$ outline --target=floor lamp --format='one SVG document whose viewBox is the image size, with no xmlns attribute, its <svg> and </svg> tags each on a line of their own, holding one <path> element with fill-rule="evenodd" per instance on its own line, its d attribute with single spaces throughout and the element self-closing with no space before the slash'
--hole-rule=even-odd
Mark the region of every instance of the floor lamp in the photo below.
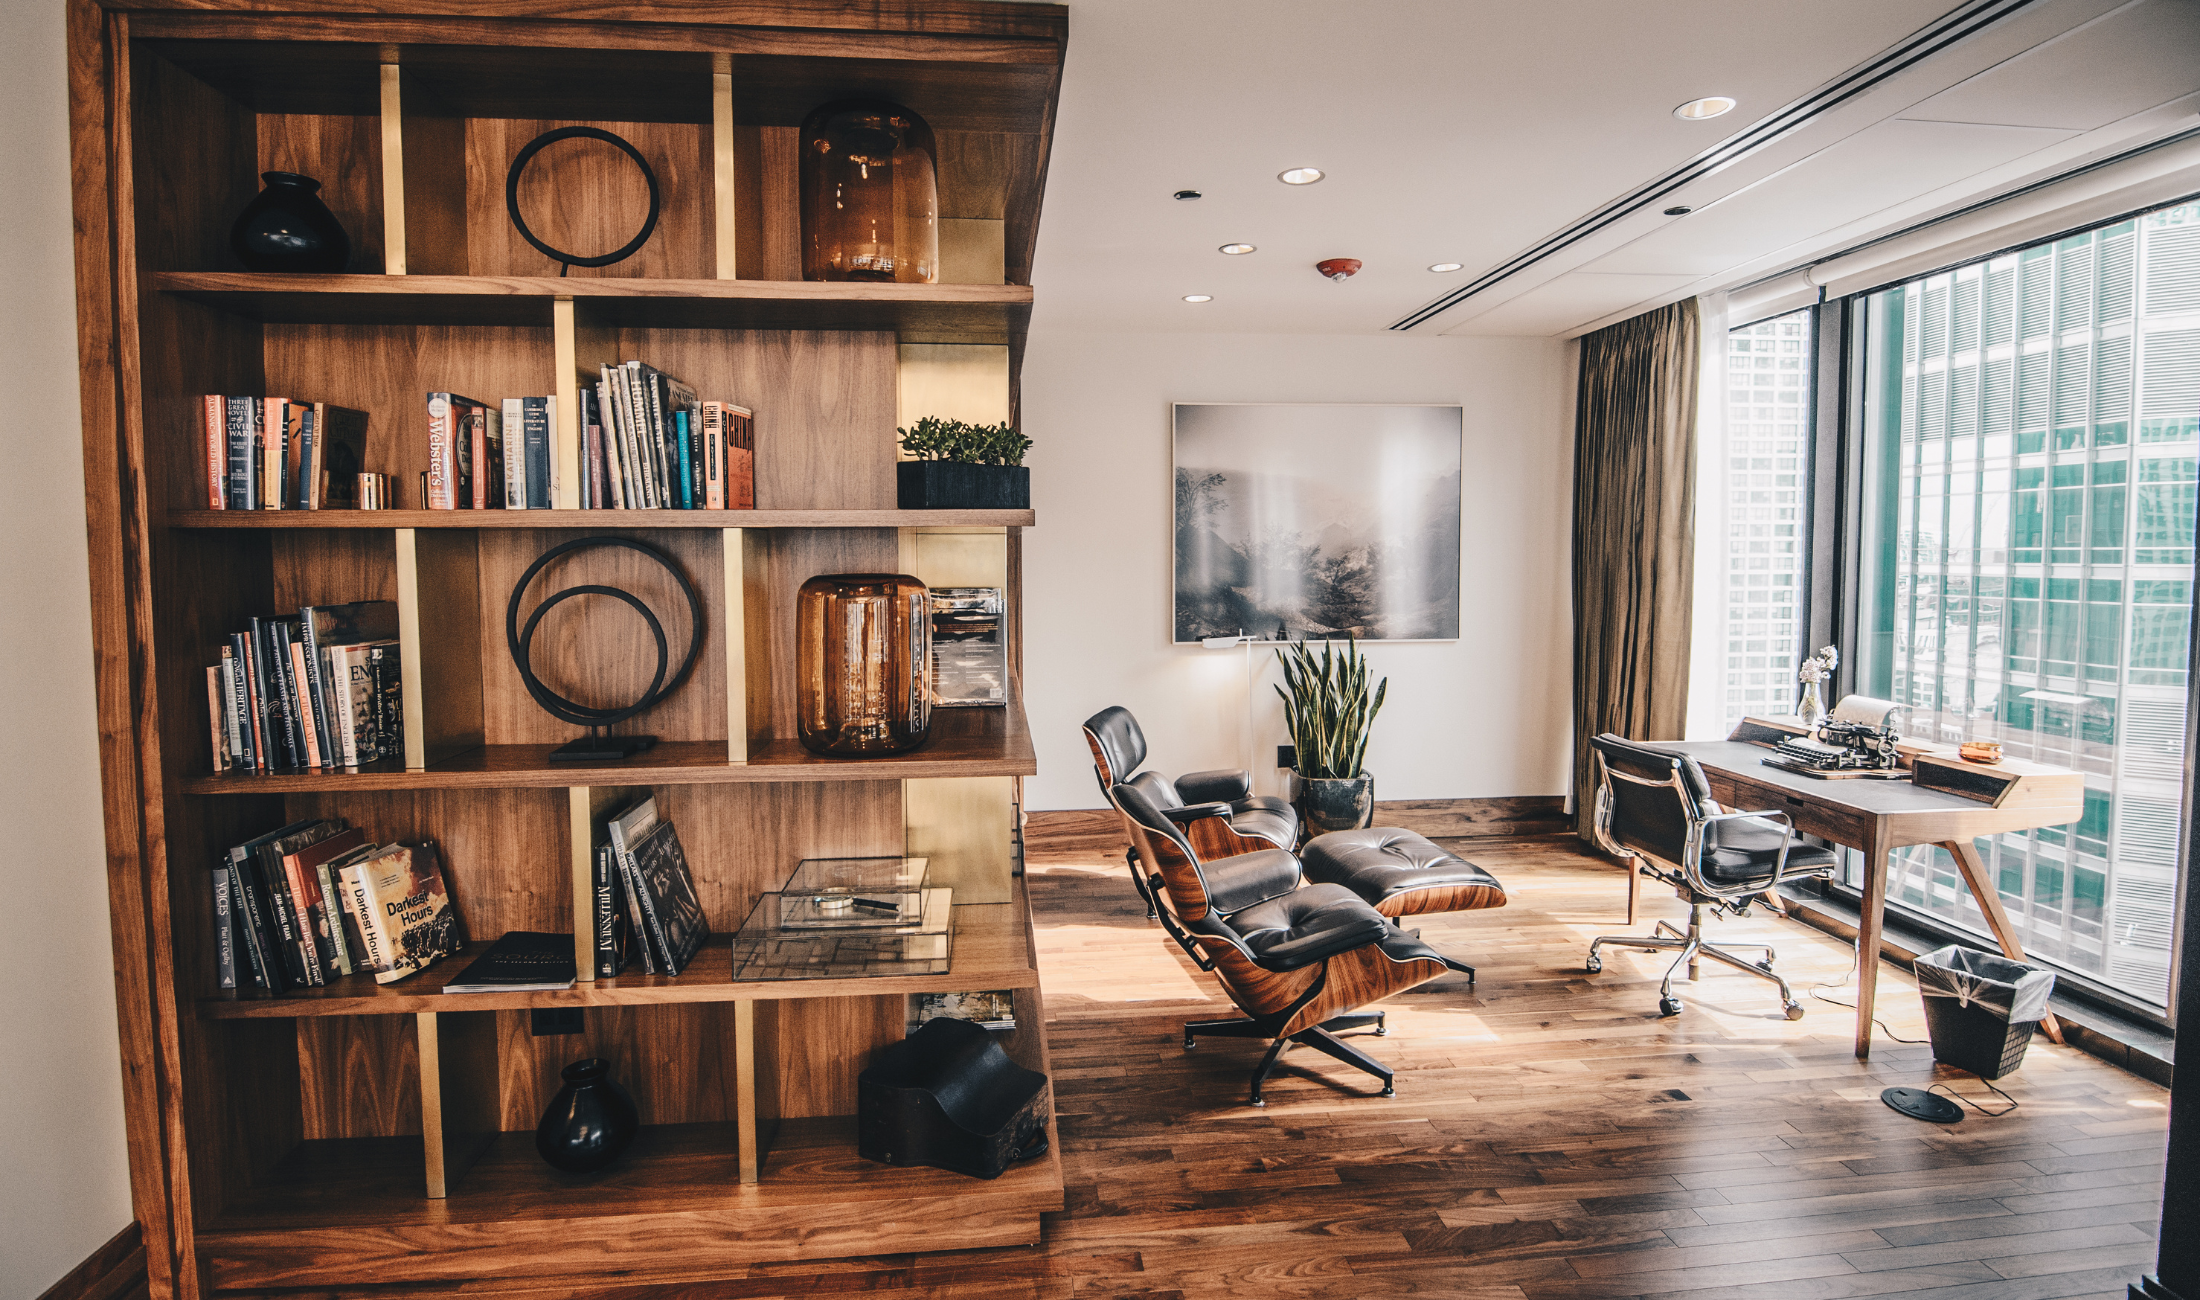
<svg viewBox="0 0 2200 1300">
<path fill-rule="evenodd" d="M 1209 636 L 1202 639 L 1202 646 L 1209 650 L 1222 650 L 1242 646 L 1244 658 L 1244 673 L 1241 716 L 1241 742 L 1249 793 L 1258 793 L 1253 787 L 1256 780 L 1252 734 L 1251 708 L 1253 688 L 1252 648 L 1256 638 L 1241 631 L 1238 635 Z"/>
</svg>

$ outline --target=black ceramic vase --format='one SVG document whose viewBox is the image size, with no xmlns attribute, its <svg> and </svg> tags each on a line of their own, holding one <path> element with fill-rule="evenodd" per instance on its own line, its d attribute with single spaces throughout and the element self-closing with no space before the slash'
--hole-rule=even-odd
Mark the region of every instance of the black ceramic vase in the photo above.
<svg viewBox="0 0 2200 1300">
<path fill-rule="evenodd" d="M 566 1066 L 561 1075 L 566 1082 L 544 1113 L 536 1132 L 537 1152 L 553 1167 L 569 1173 L 592 1173 L 611 1165 L 635 1137 L 639 1127 L 638 1112 L 626 1091 L 609 1077 L 610 1062 L 600 1058 L 590 1058 Z"/>
<path fill-rule="evenodd" d="M 261 174 L 267 187 L 248 204 L 231 230 L 231 249 L 250 271 L 342 273 L 350 259 L 350 242 L 345 230 L 318 195 L 319 180 L 288 172 L 271 171 Z"/>
</svg>

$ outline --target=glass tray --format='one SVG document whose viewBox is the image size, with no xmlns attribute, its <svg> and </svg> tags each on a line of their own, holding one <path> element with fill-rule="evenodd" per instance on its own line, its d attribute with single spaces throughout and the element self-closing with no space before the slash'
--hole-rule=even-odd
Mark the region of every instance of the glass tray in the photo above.
<svg viewBox="0 0 2200 1300">
<path fill-rule="evenodd" d="M 859 978 L 943 974 L 950 970 L 952 950 L 952 889 L 924 889 L 921 920 L 896 929 L 788 929 L 779 924 L 783 900 L 780 894 L 764 894 L 732 941 L 732 981 L 747 981 Z"/>
</svg>

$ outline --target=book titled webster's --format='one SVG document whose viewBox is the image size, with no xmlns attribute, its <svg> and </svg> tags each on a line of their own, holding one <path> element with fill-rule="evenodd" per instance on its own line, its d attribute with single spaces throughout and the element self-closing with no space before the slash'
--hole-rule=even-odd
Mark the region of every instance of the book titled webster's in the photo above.
<svg viewBox="0 0 2200 1300">
<path fill-rule="evenodd" d="M 392 845 L 368 860 L 345 866 L 338 875 L 347 915 L 358 928 L 354 966 L 371 971 L 379 984 L 397 982 L 458 951 L 464 945 L 458 915 L 450 900 L 433 845 Z"/>
</svg>

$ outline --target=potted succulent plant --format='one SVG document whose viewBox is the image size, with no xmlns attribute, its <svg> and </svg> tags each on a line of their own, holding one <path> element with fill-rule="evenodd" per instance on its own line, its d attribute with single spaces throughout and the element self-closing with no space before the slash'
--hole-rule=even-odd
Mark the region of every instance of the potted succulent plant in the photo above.
<svg viewBox="0 0 2200 1300">
<path fill-rule="evenodd" d="M 1374 811 L 1373 778 L 1364 771 L 1363 762 L 1372 724 L 1386 697 L 1387 677 L 1369 689 L 1369 664 L 1349 636 L 1340 655 L 1326 640 L 1318 658 L 1303 641 L 1278 652 L 1286 683 L 1276 688 L 1285 705 L 1286 722 L 1294 745 L 1298 810 L 1310 836 L 1371 825 Z"/>
<path fill-rule="evenodd" d="M 914 458 L 897 464 L 897 506 L 902 509 L 1027 509 L 1030 504 L 1029 470 L 1021 461 L 1032 442 L 1008 424 L 978 425 L 926 416 L 910 428 L 897 429 L 902 448 Z"/>
</svg>

